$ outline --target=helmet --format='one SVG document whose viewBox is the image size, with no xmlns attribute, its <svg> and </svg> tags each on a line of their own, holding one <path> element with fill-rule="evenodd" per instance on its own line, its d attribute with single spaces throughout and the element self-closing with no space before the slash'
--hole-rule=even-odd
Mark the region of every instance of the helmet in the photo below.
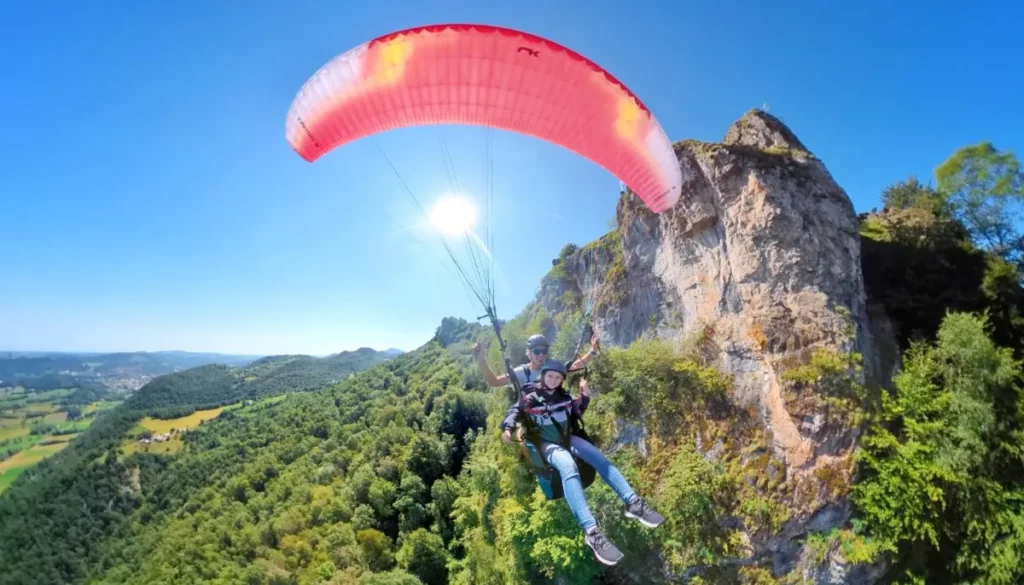
<svg viewBox="0 0 1024 585">
<path fill-rule="evenodd" d="M 549 342 L 545 336 L 541 334 L 536 334 L 529 337 L 527 341 L 527 348 L 530 349 L 540 346 L 550 346 Z"/>
<path fill-rule="evenodd" d="M 542 367 L 541 371 L 542 377 L 548 371 L 556 371 L 562 374 L 563 377 L 567 375 L 567 371 L 565 365 L 561 361 L 554 359 L 548 359 Z"/>
</svg>

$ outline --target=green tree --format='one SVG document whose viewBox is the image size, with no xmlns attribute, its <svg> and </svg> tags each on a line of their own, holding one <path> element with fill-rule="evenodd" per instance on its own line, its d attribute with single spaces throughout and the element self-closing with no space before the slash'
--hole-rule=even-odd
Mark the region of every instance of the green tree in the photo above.
<svg viewBox="0 0 1024 585">
<path fill-rule="evenodd" d="M 1020 269 L 1014 264 L 997 257 L 989 257 L 981 286 L 981 290 L 988 301 L 987 313 L 993 326 L 992 337 L 1000 345 L 1017 349 L 1018 358 L 1024 353 L 1024 290 L 1021 286 L 1022 277 Z"/>
<path fill-rule="evenodd" d="M 907 179 L 896 183 L 885 188 L 882 193 L 882 201 L 885 208 L 902 209 L 916 208 L 925 210 L 938 217 L 944 217 L 947 212 L 945 198 L 942 193 L 929 186 L 923 184 L 915 177 L 911 176 Z"/>
<path fill-rule="evenodd" d="M 935 172 L 939 190 L 943 193 L 958 219 L 966 226 L 975 242 L 1005 259 L 1019 263 L 1024 261 L 1024 242 L 1017 227 L 1024 202 L 1024 175 L 1017 157 L 1011 152 L 1000 152 L 988 140 L 980 143 L 959 149 L 938 167 Z"/>
<path fill-rule="evenodd" d="M 375 529 L 363 529 L 357 533 L 356 538 L 361 550 L 361 556 L 364 566 L 370 570 L 376 572 L 387 570 L 393 566 L 395 560 L 392 541 L 383 533 Z"/>
<path fill-rule="evenodd" d="M 446 544 L 454 537 L 454 528 L 452 520 L 452 512 L 459 493 L 459 484 L 455 479 L 445 476 L 433 484 L 431 488 L 431 499 L 430 508 L 437 531 Z"/>
<path fill-rule="evenodd" d="M 418 476 L 428 485 L 432 484 L 443 475 L 449 464 L 449 451 L 438 439 L 420 434 L 413 442 L 408 456 L 405 462 L 406 468 Z"/>
<path fill-rule="evenodd" d="M 368 573 L 359 578 L 359 585 L 424 585 L 416 576 L 400 570 L 395 570 L 387 573 Z"/>
<path fill-rule="evenodd" d="M 394 484 L 384 479 L 378 477 L 372 480 L 370 487 L 368 496 L 370 505 L 374 510 L 378 518 L 390 518 L 394 513 L 393 505 L 396 499 L 397 494 L 397 490 Z"/>
<path fill-rule="evenodd" d="M 578 246 L 572 243 L 566 243 L 560 251 L 558 257 L 560 260 L 564 260 L 574 253 L 579 249 Z"/>
<path fill-rule="evenodd" d="M 408 474 L 402 478 L 398 493 L 398 498 L 393 506 L 400 513 L 399 528 L 400 532 L 405 533 L 411 532 L 427 523 L 428 519 L 427 511 L 424 505 L 425 496 L 429 495 L 423 482 L 419 477 L 413 474 Z"/>
<path fill-rule="evenodd" d="M 448 553 L 440 536 L 421 528 L 403 536 L 401 547 L 396 556 L 400 567 L 415 575 L 426 585 L 444 585 L 447 581 L 447 569 Z"/>
<path fill-rule="evenodd" d="M 1024 578 L 1024 461 L 1019 441 L 1024 422 L 1024 402 L 1020 390 L 1021 367 L 1009 348 L 999 348 L 987 334 L 985 318 L 954 312 L 943 321 L 934 345 L 915 344 L 908 353 L 892 394 L 883 394 L 880 413 L 862 442 L 861 467 L 862 481 L 853 488 L 857 512 L 883 547 L 898 553 L 896 570 L 929 582 L 954 580 L 971 582 L 1014 583 Z"/>
<path fill-rule="evenodd" d="M 664 528 L 673 535 L 665 548 L 675 566 L 682 568 L 698 563 L 712 563 L 726 553 L 728 534 L 715 520 L 728 509 L 728 504 L 734 497 L 737 486 L 711 463 L 691 448 L 680 450 L 667 472 L 662 508 L 668 522 Z"/>
</svg>

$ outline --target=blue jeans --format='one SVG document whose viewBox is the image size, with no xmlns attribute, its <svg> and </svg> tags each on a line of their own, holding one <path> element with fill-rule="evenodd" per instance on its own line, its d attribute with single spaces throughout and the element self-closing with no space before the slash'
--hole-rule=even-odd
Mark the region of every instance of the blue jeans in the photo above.
<svg viewBox="0 0 1024 585">
<path fill-rule="evenodd" d="M 562 481 L 564 497 L 582 528 L 586 531 L 597 524 L 591 513 L 585 498 L 577 466 L 573 458 L 574 455 L 591 466 L 627 505 L 635 497 L 634 491 L 620 472 L 595 446 L 578 436 L 571 436 L 569 451 L 557 444 L 541 443 L 543 459 L 559 472 Z"/>
</svg>

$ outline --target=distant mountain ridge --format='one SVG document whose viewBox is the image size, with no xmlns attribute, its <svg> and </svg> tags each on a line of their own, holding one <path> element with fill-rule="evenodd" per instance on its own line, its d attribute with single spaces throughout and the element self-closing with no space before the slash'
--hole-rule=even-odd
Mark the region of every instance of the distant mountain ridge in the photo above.
<svg viewBox="0 0 1024 585">
<path fill-rule="evenodd" d="M 150 352 L 82 353 L 38 352 L 28 355 L 16 352 L 0 352 L 0 387 L 21 386 L 34 390 L 46 390 L 63 387 L 104 388 L 114 390 L 129 391 L 137 389 L 154 377 L 212 363 L 221 363 L 228 366 L 237 366 L 249 363 L 258 357 L 208 353 L 196 353 L 180 351 Z"/>
<path fill-rule="evenodd" d="M 390 354 L 364 347 L 353 351 L 345 351 L 322 358 L 305 355 L 283 355 L 262 357 L 241 367 L 233 368 L 223 364 L 206 364 L 153 379 L 129 399 L 129 408 L 151 411 L 158 409 L 181 408 L 187 410 L 224 405 L 243 399 L 255 399 L 290 392 L 319 389 L 327 385 L 340 382 L 351 375 L 392 359 Z"/>
<path fill-rule="evenodd" d="M 362 356 L 371 361 L 379 357 L 394 358 L 406 352 L 395 348 L 379 351 L 366 347 L 351 351 L 345 351 L 320 358 L 302 354 L 262 356 L 183 351 L 179 350 L 101 353 L 87 352 L 34 352 L 0 351 L 0 387 L 22 386 L 32 390 L 47 390 L 64 387 L 103 388 L 125 391 L 137 390 L 156 377 L 201 366 L 216 364 L 232 367 L 242 367 L 290 359 L 318 360 L 347 359 L 351 356 Z M 348 372 L 347 366 L 338 371 Z"/>
<path fill-rule="evenodd" d="M 214 352 L 196 352 L 181 350 L 133 351 L 105 352 L 79 351 L 21 351 L 0 349 L 0 360 L 7 359 L 31 359 L 48 358 L 57 359 L 100 358 L 111 359 L 126 358 L 131 359 L 136 357 L 157 356 L 167 358 L 224 360 L 231 362 L 236 362 L 240 360 L 252 360 L 263 356 L 259 354 L 233 354 Z"/>
<path fill-rule="evenodd" d="M 232 367 L 245 365 L 260 357 L 255 356 L 179 351 L 91 353 L 33 352 L 10 352 L 0 352 L 0 387 L 21 386 L 35 390 L 46 390 L 62 387 L 104 387 L 116 390 L 136 390 L 154 377 L 204 365 L 218 363 Z"/>
</svg>

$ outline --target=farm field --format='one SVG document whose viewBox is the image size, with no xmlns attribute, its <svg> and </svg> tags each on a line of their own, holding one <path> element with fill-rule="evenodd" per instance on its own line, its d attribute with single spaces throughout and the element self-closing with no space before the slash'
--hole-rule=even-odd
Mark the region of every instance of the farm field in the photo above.
<svg viewBox="0 0 1024 585">
<path fill-rule="evenodd" d="M 189 415 L 173 419 L 160 419 L 146 416 L 128 432 L 128 437 L 120 444 L 125 456 L 138 452 L 157 453 L 176 453 L 184 447 L 182 432 L 199 426 L 203 422 L 215 419 L 225 412 L 253 406 L 253 407 L 272 404 L 285 399 L 287 395 L 280 395 L 251 403 L 251 401 L 237 403 L 212 409 L 196 411 Z M 149 438 L 149 442 L 142 441 Z"/>
<path fill-rule="evenodd" d="M 212 409 L 197 411 L 189 415 L 179 418 L 163 420 L 150 417 L 146 417 L 141 420 L 139 425 L 154 434 L 162 434 L 169 433 L 174 430 L 181 430 L 193 428 L 205 421 L 213 419 L 217 417 L 224 411 L 226 407 L 220 407 Z"/>
<path fill-rule="evenodd" d="M 64 400 L 74 392 L 69 389 L 59 389 L 42 392 L 32 392 L 19 387 L 0 389 L 0 494 L 25 470 L 62 449 L 81 432 L 88 428 L 101 413 L 119 405 L 119 401 L 97 401 L 84 406 L 66 404 Z"/>
<path fill-rule="evenodd" d="M 220 407 L 213 409 L 196 411 L 189 415 L 173 419 L 159 419 L 145 416 L 129 433 L 129 438 L 122 443 L 122 448 L 126 456 L 136 452 L 171 453 L 179 451 L 184 445 L 181 436 L 182 432 L 198 426 L 205 421 L 215 419 L 228 407 Z M 149 438 L 150 442 L 145 443 L 141 440 Z"/>
<path fill-rule="evenodd" d="M 0 494 L 27 469 L 64 448 L 105 412 L 118 406 L 121 401 L 101 400 L 85 405 L 68 404 L 66 400 L 74 390 L 63 389 L 35 392 L 16 387 L 0 389 Z M 173 419 L 142 418 L 131 430 L 121 445 L 125 455 L 141 452 L 174 454 L 184 448 L 183 431 L 197 427 L 202 423 L 216 418 L 224 412 L 249 406 L 268 404 L 282 400 L 286 397 L 282 395 L 256 402 L 246 401 L 212 409 L 196 411 L 186 416 Z"/>
<path fill-rule="evenodd" d="M 37 443 L 18 452 L 12 456 L 0 462 L 0 493 L 10 486 L 13 481 L 27 469 L 50 455 L 58 452 L 68 445 L 73 435 L 51 439 L 45 442 Z"/>
</svg>

